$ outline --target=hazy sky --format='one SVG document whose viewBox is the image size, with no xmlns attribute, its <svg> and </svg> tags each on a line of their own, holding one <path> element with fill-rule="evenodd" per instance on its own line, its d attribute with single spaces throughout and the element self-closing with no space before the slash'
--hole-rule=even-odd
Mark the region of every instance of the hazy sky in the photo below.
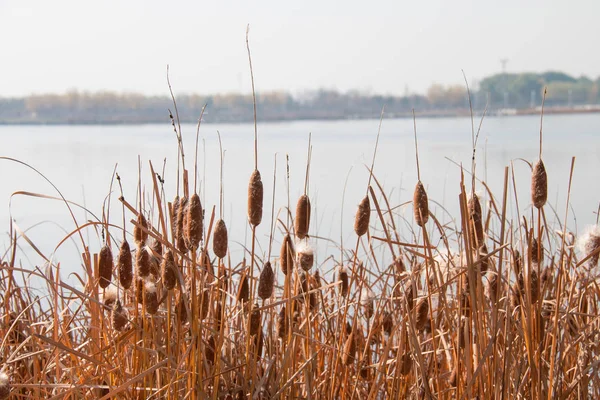
<svg viewBox="0 0 600 400">
<path fill-rule="evenodd" d="M 419 1 L 281 1 L 179 1 L 0 0 L 0 31 L 2 60 L 0 64 L 0 96 L 26 95 L 32 93 L 63 92 L 69 89 L 132 91 L 148 94 L 166 94 L 165 69 L 170 64 L 172 82 L 177 93 L 190 92 L 204 93 L 249 91 L 250 85 L 245 40 L 246 25 L 250 23 L 250 38 L 257 91 L 282 90 L 295 92 L 322 87 L 341 90 L 357 89 L 385 94 L 403 94 L 407 85 L 411 92 L 425 92 L 431 83 L 462 83 L 461 69 L 465 69 L 470 81 L 500 71 L 500 58 L 508 58 L 507 71 L 526 71 L 561 70 L 577 76 L 584 74 L 596 78 L 600 73 L 600 54 L 598 50 L 600 1 L 453 0 Z"/>
</svg>

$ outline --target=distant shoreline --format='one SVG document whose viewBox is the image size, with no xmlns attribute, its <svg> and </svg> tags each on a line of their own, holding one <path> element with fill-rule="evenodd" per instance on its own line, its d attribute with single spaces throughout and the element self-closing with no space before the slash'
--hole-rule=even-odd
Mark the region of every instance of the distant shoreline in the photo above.
<svg viewBox="0 0 600 400">
<path fill-rule="evenodd" d="M 0 120 L 0 126 L 19 126 L 68 125 L 76 126 L 127 125 L 148 125 L 170 123 L 168 118 L 162 119 L 149 119 L 131 120 L 127 119 L 117 120 L 45 120 Z M 267 119 L 259 117 L 260 123 L 278 123 L 308 121 L 343 121 L 377 119 L 379 115 L 370 115 L 336 116 L 327 117 L 316 115 L 312 116 L 289 118 L 277 118 Z M 544 109 L 544 115 L 585 114 L 600 113 L 600 106 L 591 106 L 565 107 L 549 107 Z M 431 110 L 420 112 L 416 111 L 416 116 L 422 118 L 462 118 L 471 116 L 469 109 L 461 109 L 459 110 Z M 510 117 L 536 115 L 541 114 L 541 106 L 536 108 L 514 109 L 501 109 L 486 112 L 487 117 Z M 223 119 L 211 120 L 207 118 L 204 123 L 241 124 L 253 123 L 253 120 L 231 120 Z M 412 118 L 412 113 L 387 113 L 385 119 L 401 119 Z M 198 121 L 185 119 L 181 123 L 194 124 Z M 476 112 L 473 116 L 481 116 L 482 112 Z"/>
</svg>

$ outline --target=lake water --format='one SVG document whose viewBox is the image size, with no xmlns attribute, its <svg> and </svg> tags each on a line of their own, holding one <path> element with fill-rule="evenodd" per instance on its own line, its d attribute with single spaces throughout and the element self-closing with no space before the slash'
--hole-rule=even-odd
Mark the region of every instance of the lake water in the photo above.
<svg viewBox="0 0 600 400">
<path fill-rule="evenodd" d="M 286 155 L 289 155 L 291 204 L 293 209 L 303 190 L 309 131 L 313 134 L 309 192 L 313 205 L 312 234 L 339 241 L 341 220 L 344 242 L 354 244 L 353 222 L 356 206 L 364 195 L 368 179 L 367 164 L 371 163 L 379 120 L 356 121 L 309 121 L 259 124 L 259 167 L 265 187 L 263 223 L 257 228 L 261 252 L 267 252 L 272 198 L 274 163 L 277 154 L 275 213 L 287 204 L 286 173 Z M 138 155 L 142 161 L 142 175 L 146 191 L 151 187 L 148 160 L 160 172 L 166 159 L 165 190 L 169 201 L 175 196 L 177 144 L 171 125 L 118 126 L 0 126 L 1 155 L 30 163 L 55 184 L 67 199 L 86 206 L 100 217 L 115 164 L 124 184 L 125 199 L 135 202 L 138 176 Z M 570 229 L 576 232 L 595 222 L 600 196 L 600 115 L 550 115 L 545 117 L 543 156 L 549 179 L 549 204 L 546 208 L 549 223 L 555 223 L 554 208 L 563 222 L 571 158 L 576 156 L 568 221 Z M 218 205 L 219 181 L 219 149 L 217 130 L 221 135 L 225 152 L 224 173 L 224 217 L 230 231 L 232 262 L 242 258 L 242 245 L 247 239 L 246 204 L 247 182 L 253 167 L 253 124 L 203 124 L 200 132 L 199 181 L 208 215 L 214 205 Z M 457 217 L 461 162 L 469 172 L 471 163 L 471 121 L 466 118 L 417 119 L 421 176 L 431 200 L 443 205 L 445 210 L 431 202 L 430 207 L 444 223 Z M 529 203 L 530 168 L 520 158 L 532 161 L 537 159 L 539 143 L 539 116 L 488 117 L 483 122 L 476 153 L 477 177 L 486 181 L 498 199 L 502 194 L 504 167 L 513 166 L 521 214 L 532 215 Z M 59 241 L 76 227 L 64 205 L 56 201 L 10 194 L 19 190 L 56 196 L 54 189 L 29 168 L 4 160 L 0 165 L 3 181 L 0 191 L 0 224 L 8 231 L 10 217 L 46 255 L 51 255 Z M 394 206 L 410 201 L 417 178 L 412 120 L 384 118 L 374 171 Z M 69 271 L 80 271 L 80 242 L 70 240 L 56 252 L 55 257 Z M 193 173 L 195 126 L 182 125 L 187 165 Z M 40 265 L 42 261 L 24 240 L 20 240 L 19 257 L 25 265 Z M 410 233 L 402 219 L 413 222 L 411 204 L 396 208 L 396 218 L 408 240 Z M 121 225 L 121 210 L 116 183 L 111 206 L 111 222 Z M 328 241 L 318 241 L 317 261 L 339 252 Z M 100 247 L 99 233 L 91 228 L 84 233 L 94 251 Z M 516 215 L 516 205 L 511 187 L 509 214 Z M 91 217 L 78 209 L 75 216 L 80 224 Z M 278 253 L 281 233 L 276 231 L 273 255 Z M 342 215 L 342 195 L 347 175 L 349 176 Z M 8 234 L 2 242 L 7 247 Z"/>
</svg>

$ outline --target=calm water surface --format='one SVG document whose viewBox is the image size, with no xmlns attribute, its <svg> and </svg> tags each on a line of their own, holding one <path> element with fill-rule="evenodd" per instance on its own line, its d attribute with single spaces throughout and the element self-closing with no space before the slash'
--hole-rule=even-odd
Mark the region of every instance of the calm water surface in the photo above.
<svg viewBox="0 0 600 400">
<path fill-rule="evenodd" d="M 275 210 L 285 220 L 283 208 L 287 203 L 286 159 L 289 155 L 290 191 L 292 207 L 303 191 L 309 131 L 312 135 L 312 161 L 310 170 L 309 193 L 313 205 L 312 234 L 340 241 L 341 235 L 347 243 L 354 243 L 353 220 L 356 206 L 365 193 L 378 124 L 377 120 L 327 122 L 311 121 L 259 124 L 259 167 L 265 188 L 263 223 L 258 228 L 260 252 L 267 253 L 275 160 L 277 160 Z M 38 169 L 70 200 L 85 206 L 97 216 L 101 215 L 115 165 L 123 183 L 125 199 L 136 201 L 139 156 L 142 161 L 142 175 L 145 193 L 151 188 L 148 160 L 164 176 L 167 199 L 171 201 L 175 194 L 177 145 L 172 128 L 166 123 L 161 125 L 115 126 L 0 126 L 1 155 L 21 160 Z M 571 160 L 576 157 L 568 218 L 569 228 L 576 232 L 595 222 L 600 196 L 600 115 L 545 116 L 543 155 L 549 178 L 549 205 L 546 210 L 549 223 L 556 223 L 555 209 L 561 222 L 564 218 Z M 253 169 L 253 125 L 203 124 L 200 134 L 198 184 L 209 214 L 215 204 L 218 217 L 219 169 L 219 147 L 217 131 L 221 134 L 224 151 L 224 217 L 230 232 L 232 261 L 241 259 L 243 243 L 249 241 L 246 220 L 246 195 L 248 178 Z M 430 206 L 441 221 L 451 223 L 458 214 L 458 198 L 462 163 L 466 179 L 471 168 L 471 121 L 465 118 L 456 119 L 417 119 L 421 176 L 432 202 Z M 477 177 L 486 181 L 497 198 L 501 198 L 505 166 L 513 172 L 520 214 L 531 215 L 529 203 L 530 168 L 523 160 L 535 161 L 539 151 L 539 117 L 485 118 L 476 151 Z M 27 197 L 14 192 L 27 191 L 57 197 L 57 192 L 32 170 L 13 162 L 1 161 L 3 184 L 0 188 L 0 224 L 6 228 L 3 246 L 7 247 L 9 222 L 11 218 L 47 256 L 54 254 L 56 245 L 75 226 L 64 204 L 51 200 Z M 374 170 L 393 206 L 403 205 L 395 209 L 395 217 L 405 236 L 410 235 L 406 221 L 412 223 L 412 206 L 403 204 L 410 201 L 417 178 L 412 120 L 384 120 Z M 81 243 L 74 239 L 62 245 L 54 255 L 68 271 L 80 271 Z M 187 168 L 193 177 L 195 126 L 183 125 Z M 40 265 L 42 260 L 24 240 L 20 240 L 20 257 L 27 265 Z M 122 214 L 115 183 L 110 210 L 111 222 L 121 225 Z M 339 252 L 328 241 L 318 241 L 317 261 Z M 91 228 L 83 233 L 95 251 L 100 245 L 99 232 Z M 517 204 L 511 182 L 509 215 L 517 216 Z M 75 216 L 80 224 L 95 217 L 76 209 Z M 277 230 L 273 255 L 277 255 L 281 233 Z M 342 214 L 342 196 L 347 175 L 348 181 Z M 151 196 L 146 195 L 146 203 L 152 203 Z"/>
</svg>

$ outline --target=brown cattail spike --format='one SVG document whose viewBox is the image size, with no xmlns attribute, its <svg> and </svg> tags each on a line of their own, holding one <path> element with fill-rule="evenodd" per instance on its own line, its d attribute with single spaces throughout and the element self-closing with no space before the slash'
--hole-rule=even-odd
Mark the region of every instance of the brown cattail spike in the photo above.
<svg viewBox="0 0 600 400">
<path fill-rule="evenodd" d="M 342 297 L 346 297 L 348 293 L 349 285 L 349 279 L 348 274 L 345 268 L 344 267 L 340 267 L 338 274 L 338 281 L 340 281 L 340 293 Z"/>
<path fill-rule="evenodd" d="M 148 237 L 148 224 L 146 219 L 143 214 L 143 213 L 139 212 L 137 220 L 137 224 L 134 226 L 133 231 L 134 240 L 137 245 L 145 244 Z"/>
<path fill-rule="evenodd" d="M 11 390 L 9 378 L 7 374 L 3 371 L 0 371 L 0 400 L 3 400 L 8 399 Z"/>
<path fill-rule="evenodd" d="M 307 195 L 302 195 L 297 202 L 295 224 L 295 231 L 296 235 L 299 239 L 303 239 L 307 236 L 309 228 L 310 222 L 311 210 L 311 206 L 310 201 Z"/>
<path fill-rule="evenodd" d="M 102 288 L 106 288 L 110 283 L 112 278 L 113 266 L 114 268 L 112 252 L 108 245 L 104 245 L 101 249 L 99 255 L 98 265 L 99 279 L 99 286 Z"/>
<path fill-rule="evenodd" d="M 214 365 L 214 361 L 216 345 L 215 335 L 210 335 L 205 346 L 205 357 L 207 361 L 210 365 Z"/>
<path fill-rule="evenodd" d="M 177 274 L 174 256 L 172 250 L 168 249 L 163 256 L 161 266 L 161 274 L 164 287 L 168 290 L 172 290 L 176 286 L 177 278 Z"/>
<path fill-rule="evenodd" d="M 531 189 L 532 202 L 535 207 L 539 209 L 543 207 L 547 200 L 547 175 L 543 161 L 539 159 L 534 166 L 532 174 Z"/>
<path fill-rule="evenodd" d="M 118 299 L 113 306 L 111 318 L 112 320 L 113 329 L 117 331 L 122 331 L 126 328 L 128 321 L 128 317 L 127 310 L 122 306 L 120 301 Z"/>
<path fill-rule="evenodd" d="M 181 294 L 176 308 L 177 318 L 180 324 L 184 324 L 187 320 L 188 316 L 187 311 L 186 304 L 182 295 Z"/>
<path fill-rule="evenodd" d="M 417 315 L 415 324 L 416 330 L 420 331 L 424 330 L 429 317 L 429 303 L 425 297 L 418 302 L 417 307 Z"/>
<path fill-rule="evenodd" d="M 221 259 L 225 257 L 227 253 L 228 247 L 228 234 L 225 222 L 221 219 L 219 219 L 216 224 L 214 229 L 213 240 L 213 251 L 216 256 Z"/>
<path fill-rule="evenodd" d="M 259 171 L 255 169 L 252 174 L 250 178 L 248 189 L 248 219 L 250 224 L 255 227 L 259 225 L 262 221 L 263 203 L 263 186 L 260 173 Z"/>
<path fill-rule="evenodd" d="M 294 250 L 291 237 L 288 233 L 284 237 L 281 247 L 280 254 L 280 265 L 282 272 L 286 275 L 291 269 L 293 265 L 293 261 L 295 257 Z"/>
<path fill-rule="evenodd" d="M 286 309 L 285 305 L 282 305 L 282 307 L 278 315 L 277 326 L 278 337 L 284 339 L 287 335 L 288 330 L 287 329 L 288 323 L 286 313 Z"/>
<path fill-rule="evenodd" d="M 174 205 L 174 209 L 176 220 L 176 225 L 175 234 L 177 247 L 180 251 L 185 252 L 187 251 L 187 247 L 185 242 L 184 235 L 185 219 L 186 221 L 188 199 L 184 196 L 178 200 L 176 208 Z"/>
<path fill-rule="evenodd" d="M 260 275 L 258 287 L 258 294 L 261 299 L 265 300 L 271 297 L 273 293 L 274 281 L 274 274 L 273 270 L 269 261 L 267 261 L 264 266 L 262 271 Z"/>
<path fill-rule="evenodd" d="M 393 327 L 393 317 L 391 313 L 387 312 L 383 314 L 382 323 L 382 327 L 385 334 L 389 336 L 391 334 Z"/>
<path fill-rule="evenodd" d="M 368 196 L 365 196 L 361 201 L 358 207 L 355 217 L 354 229 L 356 234 L 359 236 L 363 235 L 368 231 L 370 219 L 370 201 Z"/>
<path fill-rule="evenodd" d="M 150 273 L 150 255 L 148 251 L 146 246 L 142 244 L 143 245 L 138 245 L 136 252 L 136 268 L 137 276 L 141 278 L 147 277 Z"/>
<path fill-rule="evenodd" d="M 201 320 L 205 320 L 208 315 L 208 314 L 210 307 L 210 293 L 208 289 L 203 289 L 198 301 L 199 302 L 200 310 L 200 314 Z"/>
<path fill-rule="evenodd" d="M 588 230 L 581 238 L 579 242 L 579 249 L 583 252 L 585 257 L 589 257 L 587 262 L 588 268 L 593 268 L 597 267 L 600 256 L 600 226 L 591 226 Z"/>
<path fill-rule="evenodd" d="M 531 261 L 534 264 L 539 264 L 543 262 L 544 250 L 543 246 L 536 238 L 532 238 L 530 249 L 530 253 Z"/>
<path fill-rule="evenodd" d="M 311 269 L 314 263 L 314 253 L 312 247 L 306 242 L 301 244 L 297 246 L 297 263 L 305 272 Z"/>
<path fill-rule="evenodd" d="M 190 250 L 197 250 L 203 234 L 203 211 L 199 195 L 195 193 L 191 197 L 188 204 L 184 229 L 184 237 Z"/>
<path fill-rule="evenodd" d="M 421 181 L 419 180 L 416 185 L 414 192 L 413 201 L 415 220 L 418 226 L 423 227 L 427 222 L 429 217 L 428 200 L 427 194 L 423 185 Z"/>
<path fill-rule="evenodd" d="M 131 286 L 133 278 L 133 267 L 131 251 L 130 247 L 127 241 L 125 239 L 121 244 L 118 256 L 117 263 L 120 285 L 125 289 L 129 289 Z"/>
<path fill-rule="evenodd" d="M 238 290 L 237 299 L 238 302 L 247 302 L 249 298 L 249 285 L 247 277 L 245 273 L 244 273 L 241 278 Z"/>
<path fill-rule="evenodd" d="M 255 304 L 252 309 L 251 315 L 250 318 L 250 322 L 249 331 L 250 335 L 255 335 L 259 333 L 261 320 L 261 315 L 258 304 Z"/>
<path fill-rule="evenodd" d="M 144 303 L 145 309 L 147 313 L 152 315 L 157 313 L 159 307 L 158 298 L 156 287 L 153 282 L 146 282 L 144 286 Z"/>
<path fill-rule="evenodd" d="M 478 196 L 474 193 L 468 201 L 469 225 L 469 232 L 471 241 L 471 245 L 473 249 L 477 249 L 481 247 L 484 243 L 484 233 L 482 219 L 482 210 L 480 202 Z"/>
</svg>

